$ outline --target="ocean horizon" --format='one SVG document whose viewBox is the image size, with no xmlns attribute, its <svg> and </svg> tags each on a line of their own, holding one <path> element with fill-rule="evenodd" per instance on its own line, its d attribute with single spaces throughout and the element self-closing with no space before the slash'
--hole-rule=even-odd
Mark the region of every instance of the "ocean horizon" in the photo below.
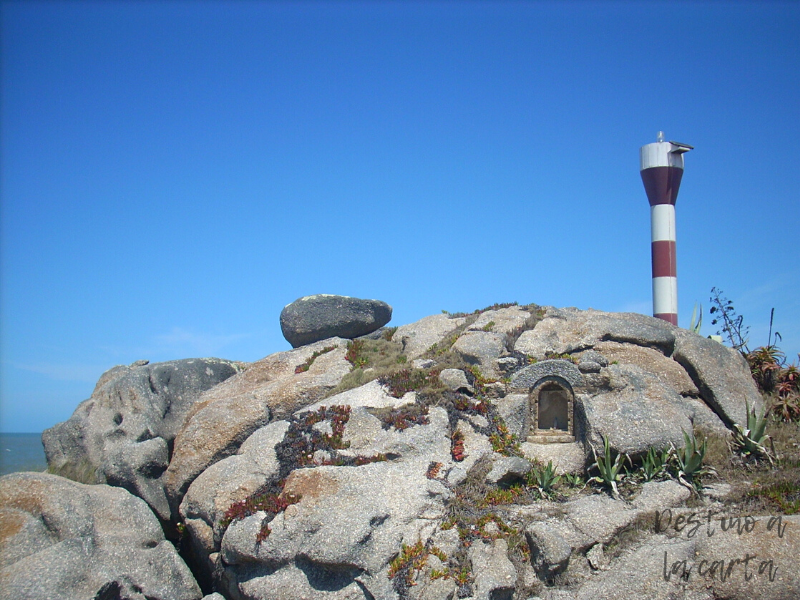
<svg viewBox="0 0 800 600">
<path fill-rule="evenodd" d="M 32 471 L 41 472 L 47 470 L 47 465 L 43 446 L 41 440 L 41 432 L 37 433 L 0 433 L 0 476 L 22 471 Z"/>
</svg>

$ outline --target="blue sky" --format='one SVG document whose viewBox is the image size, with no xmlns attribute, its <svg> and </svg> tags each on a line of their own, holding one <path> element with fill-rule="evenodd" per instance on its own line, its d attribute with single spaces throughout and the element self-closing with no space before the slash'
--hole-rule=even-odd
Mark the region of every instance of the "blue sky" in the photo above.
<svg viewBox="0 0 800 600">
<path fill-rule="evenodd" d="M 800 2 L 701 2 L 2 2 L 0 110 L 0 316 L 0 431 L 39 431 L 69 417 L 105 369 L 117 364 L 206 356 L 252 361 L 289 348 L 279 329 L 281 307 L 303 295 L 329 293 L 385 300 L 394 307 L 393 326 L 443 311 L 470 311 L 499 301 L 651 313 L 649 208 L 638 171 L 638 150 L 663 130 L 668 138 L 691 144 L 677 207 L 680 324 L 687 327 L 695 301 L 707 311 L 703 333 L 715 333 L 707 313 L 711 286 L 722 288 L 751 328 L 751 346 L 766 344 L 770 308 L 790 359 L 800 351 L 800 268 L 797 263 L 800 115 Z"/>
</svg>

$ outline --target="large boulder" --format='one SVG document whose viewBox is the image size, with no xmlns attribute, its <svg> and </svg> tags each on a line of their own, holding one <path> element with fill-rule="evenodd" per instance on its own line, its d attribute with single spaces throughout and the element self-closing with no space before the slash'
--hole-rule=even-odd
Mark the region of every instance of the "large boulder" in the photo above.
<svg viewBox="0 0 800 600">
<path fill-rule="evenodd" d="M 295 348 L 332 337 L 353 338 L 371 333 L 391 321 L 392 307 L 385 302 L 324 294 L 303 297 L 285 306 L 280 315 L 280 324 L 284 337 Z"/>
<path fill-rule="evenodd" d="M 488 310 L 481 313 L 478 317 L 467 329 L 471 331 L 488 331 L 508 335 L 512 334 L 525 326 L 527 320 L 532 316 L 530 312 L 518 306 L 513 306 L 500 309 Z"/>
<path fill-rule="evenodd" d="M 17 473 L 0 478 L 0 540 L 3 550 L 0 554 L 0 600 L 87 600 L 95 598 L 142 600 L 199 600 L 203 595 L 194 578 L 172 544 L 166 540 L 158 521 L 145 502 L 120 488 L 103 485 L 83 485 L 55 475 L 33 473 Z"/>
<path fill-rule="evenodd" d="M 583 311 L 575 308 L 556 309 L 551 307 L 546 310 L 544 318 L 531 330 L 523 332 L 515 344 L 515 350 L 540 360 L 544 359 L 548 353 L 558 354 L 571 353 L 593 347 L 604 341 L 613 341 L 657 349 L 665 355 L 670 357 L 674 348 L 676 327 L 662 320 L 635 313 L 609 313 L 591 309 Z"/>
<path fill-rule="evenodd" d="M 285 418 L 300 408 L 319 400 L 340 383 L 341 379 L 351 370 L 351 365 L 345 359 L 347 340 L 340 338 L 332 338 L 289 351 L 274 354 L 252 364 L 245 370 L 202 395 L 187 417 L 185 425 L 176 437 L 173 457 L 163 477 L 166 493 L 175 516 L 185 491 L 196 477 L 212 464 L 235 453 L 250 435 L 272 420 Z M 307 370 L 297 370 L 308 365 Z"/>
<path fill-rule="evenodd" d="M 170 460 L 170 447 L 200 394 L 236 374 L 242 368 L 238 363 L 212 358 L 181 360 L 150 364 L 142 360 L 128 367 L 119 365 L 103 374 L 90 398 L 79 405 L 70 419 L 44 431 L 42 438 L 49 467 L 56 472 L 72 478 L 122 487 L 144 499 L 161 518 L 169 518 L 169 509 L 161 477 Z"/>
<path fill-rule="evenodd" d="M 503 334 L 484 331 L 468 331 L 461 335 L 451 348 L 467 363 L 478 366 L 482 374 L 490 378 L 496 378 L 499 374 L 497 359 L 506 353 L 505 338 Z"/>
<path fill-rule="evenodd" d="M 673 443 L 677 448 L 684 445 L 683 433 L 692 434 L 693 424 L 685 413 L 681 397 L 654 375 L 631 365 L 610 365 L 607 370 L 608 376 L 608 387 L 593 395 L 581 398 L 582 402 L 585 438 L 601 454 L 603 447 L 603 438 L 607 437 L 613 450 L 631 455 L 642 455 L 651 447 L 666 449 Z"/>
<path fill-rule="evenodd" d="M 425 317 L 416 322 L 398 327 L 392 339 L 399 342 L 403 345 L 403 353 L 410 361 L 422 355 L 435 344 L 442 344 L 448 336 L 465 323 L 466 319 L 462 317 L 450 317 L 444 313 Z"/>
<path fill-rule="evenodd" d="M 673 357 L 688 373 L 699 389 L 704 400 L 729 427 L 735 423 L 747 425 L 746 405 L 760 416 L 764 414 L 764 404 L 751 375 L 747 362 L 739 352 L 726 347 L 719 343 L 686 330 L 677 329 L 676 334 L 676 345 Z"/>
<path fill-rule="evenodd" d="M 283 438 L 289 427 L 289 422 L 280 420 L 261 428 L 248 438 L 236 454 L 211 465 L 196 478 L 189 488 L 180 506 L 180 514 L 188 530 L 196 557 L 210 573 L 213 568 L 213 562 L 209 556 L 218 551 L 222 533 L 220 523 L 226 511 L 234 504 L 245 500 L 265 484 L 278 476 L 280 467 L 274 448 Z"/>
<path fill-rule="evenodd" d="M 447 415 L 443 409 L 433 408 L 428 416 L 430 422 L 399 431 L 390 430 L 373 443 L 363 439 L 370 452 L 383 451 L 394 459 L 357 466 L 324 466 L 292 470 L 283 489 L 284 495 L 300 496 L 300 501 L 281 512 L 268 524 L 269 535 L 257 542 L 264 514 L 257 514 L 232 523 L 223 534 L 220 553 L 224 584 L 232 598 L 280 599 L 305 597 L 324 598 L 389 598 L 385 588 L 392 585 L 386 574 L 390 561 L 397 555 L 402 543 L 412 545 L 430 538 L 445 515 L 443 501 L 451 494 L 442 483 L 425 477 L 432 460 L 446 465 L 451 462 Z M 367 449 L 354 443 L 349 449 L 360 452 Z"/>
</svg>

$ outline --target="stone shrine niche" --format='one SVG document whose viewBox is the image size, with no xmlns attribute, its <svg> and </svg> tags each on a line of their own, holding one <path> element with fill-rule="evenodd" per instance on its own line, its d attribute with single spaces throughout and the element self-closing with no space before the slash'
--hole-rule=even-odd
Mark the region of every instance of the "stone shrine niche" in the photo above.
<svg viewBox="0 0 800 600">
<path fill-rule="evenodd" d="M 566 443 L 575 441 L 574 422 L 574 392 L 569 382 L 559 376 L 547 376 L 536 383 L 529 393 L 530 427 L 528 441 L 535 443 Z"/>
</svg>

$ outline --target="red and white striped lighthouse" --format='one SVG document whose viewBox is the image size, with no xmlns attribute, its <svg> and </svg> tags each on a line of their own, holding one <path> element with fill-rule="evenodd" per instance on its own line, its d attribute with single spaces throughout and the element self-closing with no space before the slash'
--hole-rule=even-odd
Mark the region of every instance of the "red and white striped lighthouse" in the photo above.
<svg viewBox="0 0 800 600">
<path fill-rule="evenodd" d="M 645 145 L 640 150 L 640 171 L 651 209 L 651 241 L 652 263 L 653 316 L 677 325 L 678 319 L 676 249 L 675 205 L 684 169 L 684 161 L 683 154 L 694 148 L 685 144 L 663 141 L 663 132 L 659 132 L 657 142 Z"/>
</svg>

